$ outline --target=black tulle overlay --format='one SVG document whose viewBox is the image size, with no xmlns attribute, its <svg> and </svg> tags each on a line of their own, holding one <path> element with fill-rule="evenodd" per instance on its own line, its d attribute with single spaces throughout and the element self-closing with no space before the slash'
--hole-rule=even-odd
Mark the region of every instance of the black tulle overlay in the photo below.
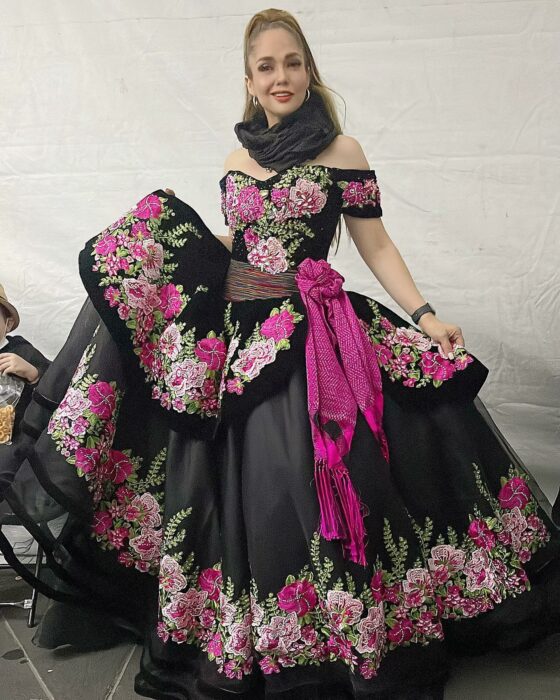
<svg viewBox="0 0 560 700">
<path fill-rule="evenodd" d="M 377 301 L 350 291 L 350 303 L 375 353 L 383 383 L 383 428 L 389 448 L 389 461 L 360 413 L 345 463 L 364 510 L 366 565 L 347 560 L 340 542 L 319 535 L 319 506 L 314 481 L 314 452 L 308 416 L 305 352 L 306 310 L 297 292 L 281 298 L 225 302 L 222 291 L 230 256 L 188 205 L 157 190 L 85 246 L 79 266 L 89 296 L 61 352 L 42 379 L 24 420 L 39 434 L 5 498 L 45 548 L 52 576 L 40 589 L 58 602 L 46 617 L 36 640 L 47 646 L 100 644 L 99 621 L 103 619 L 109 642 L 131 632 L 145 645 L 136 691 L 154 698 L 248 697 L 338 697 L 373 698 L 405 696 L 446 676 L 448 647 L 467 649 L 477 637 L 495 644 L 514 618 L 520 642 L 550 630 L 533 628 L 534 619 L 556 620 L 547 591 L 557 581 L 559 538 L 546 498 L 476 397 L 488 371 L 468 349 L 456 347 L 454 360 L 442 357 L 426 336 Z M 334 231 L 335 213 L 381 215 L 375 173 L 310 167 L 291 169 L 262 183 L 240 173 L 223 182 L 226 211 L 236 232 L 233 256 L 271 274 L 295 267 L 306 257 L 322 258 Z M 56 607 L 77 603 L 85 613 L 62 625 Z M 47 523 L 65 521 L 55 534 Z M 1 548 L 15 562 L 6 540 Z"/>
</svg>

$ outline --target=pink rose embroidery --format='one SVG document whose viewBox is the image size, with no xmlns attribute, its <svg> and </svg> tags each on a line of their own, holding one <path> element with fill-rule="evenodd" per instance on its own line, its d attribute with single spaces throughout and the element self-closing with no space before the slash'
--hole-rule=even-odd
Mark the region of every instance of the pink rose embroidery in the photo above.
<svg viewBox="0 0 560 700">
<path fill-rule="evenodd" d="M 158 306 L 160 302 L 157 292 L 157 287 L 149 282 L 145 278 L 133 279 L 128 278 L 123 281 L 122 286 L 127 296 L 128 307 L 142 312 L 145 314 L 151 314 Z"/>
<path fill-rule="evenodd" d="M 327 200 L 327 197 L 318 184 L 312 181 L 302 178 L 298 178 L 294 186 L 291 187 L 287 206 L 290 216 L 297 217 L 319 213 L 323 208 Z"/>
<path fill-rule="evenodd" d="M 98 381 L 91 385 L 88 390 L 88 396 L 90 403 L 90 410 L 104 420 L 108 420 L 115 411 L 116 399 L 114 391 L 110 384 L 102 381 Z"/>
<path fill-rule="evenodd" d="M 241 221 L 248 223 L 256 220 L 260 218 L 264 212 L 264 205 L 259 188 L 253 185 L 241 188 L 237 196 L 237 212 Z"/>
<path fill-rule="evenodd" d="M 165 285 L 160 289 L 159 294 L 160 301 L 159 304 L 165 318 L 168 319 L 175 317 L 180 313 L 183 303 L 180 293 L 176 286 L 170 283 Z"/>
<path fill-rule="evenodd" d="M 215 337 L 213 338 L 205 338 L 199 341 L 195 349 L 195 354 L 198 358 L 206 363 L 209 370 L 218 371 L 224 366 L 226 355 L 226 344 L 220 339 Z"/>
<path fill-rule="evenodd" d="M 424 374 L 438 381 L 444 381 L 450 379 L 455 372 L 455 367 L 451 361 L 444 359 L 437 353 L 429 352 L 423 352 L 420 362 L 420 366 Z"/>
<path fill-rule="evenodd" d="M 159 578 L 160 586 L 169 593 L 176 593 L 178 592 L 187 585 L 187 579 L 182 573 L 180 565 L 175 559 L 168 555 L 163 555 L 160 565 Z"/>
<path fill-rule="evenodd" d="M 240 623 L 235 623 L 230 627 L 228 640 L 226 644 L 226 650 L 233 654 L 248 658 L 251 652 L 251 627 Z"/>
<path fill-rule="evenodd" d="M 100 451 L 97 449 L 81 447 L 76 450 L 75 459 L 75 466 L 85 474 L 90 473 L 95 471 L 100 461 Z"/>
<path fill-rule="evenodd" d="M 106 235 L 98 241 L 95 246 L 95 252 L 102 256 L 106 256 L 110 254 L 115 252 L 117 248 L 117 241 L 115 235 Z"/>
<path fill-rule="evenodd" d="M 80 390 L 70 387 L 67 391 L 57 410 L 57 414 L 59 417 L 66 416 L 72 420 L 78 419 L 86 410 L 90 408 L 91 402 L 84 396 Z"/>
<path fill-rule="evenodd" d="M 276 274 L 288 270 L 287 255 L 280 241 L 274 237 L 270 237 L 266 239 L 259 239 L 255 246 L 249 251 L 247 259 L 250 264 L 265 272 L 272 274 Z"/>
<path fill-rule="evenodd" d="M 474 592 L 485 588 L 491 590 L 495 587 L 495 582 L 492 567 L 492 563 L 488 554 L 485 549 L 478 549 L 473 552 L 469 561 L 466 565 L 464 570 L 466 575 L 467 591 Z"/>
<path fill-rule="evenodd" d="M 412 346 L 421 351 L 428 351 L 432 345 L 432 340 L 428 337 L 411 328 L 397 327 L 390 338 L 391 344 L 399 344 L 405 346 Z"/>
<path fill-rule="evenodd" d="M 98 511 L 94 513 L 93 520 L 92 529 L 95 534 L 100 535 L 104 534 L 111 527 L 113 523 L 113 519 L 111 515 L 106 511 Z"/>
<path fill-rule="evenodd" d="M 280 609 L 289 612 L 295 612 L 298 617 L 302 617 L 317 606 L 318 598 L 314 585 L 307 580 L 301 580 L 285 586 L 281 590 L 277 596 Z"/>
<path fill-rule="evenodd" d="M 294 331 L 295 327 L 292 314 L 288 310 L 283 310 L 279 313 L 271 316 L 261 325 L 261 334 L 268 338 L 272 338 L 277 344 L 280 340 L 289 338 Z"/>
<path fill-rule="evenodd" d="M 160 199 L 155 195 L 151 194 L 142 199 L 136 206 L 132 213 L 135 216 L 140 219 L 157 219 L 161 216 L 163 209 Z"/>
<path fill-rule="evenodd" d="M 262 341 L 255 341 L 246 349 L 239 351 L 238 359 L 231 364 L 231 369 L 234 374 L 240 374 L 244 375 L 251 380 L 258 376 L 264 366 L 273 362 L 276 357 L 276 345 L 274 339 L 269 338 Z"/>
<path fill-rule="evenodd" d="M 368 609 L 368 615 L 357 624 L 357 630 L 361 634 L 356 645 L 356 650 L 360 653 L 369 653 L 382 648 L 385 638 L 385 619 L 382 606 L 376 606 Z"/>
<path fill-rule="evenodd" d="M 204 606 L 205 598 L 206 594 L 197 592 L 193 589 L 189 589 L 186 593 L 179 593 L 171 597 L 171 601 L 167 605 L 162 608 L 162 615 L 173 623 L 179 629 L 189 628 L 193 626 L 195 616 L 201 613 Z"/>
<path fill-rule="evenodd" d="M 453 573 L 461 571 L 464 566 L 466 557 L 465 552 L 450 545 L 437 545 L 431 549 L 431 558 L 428 559 L 428 566 L 431 571 L 435 571 L 442 566 L 449 573 Z"/>
<path fill-rule="evenodd" d="M 513 477 L 501 488 L 498 494 L 498 499 L 502 508 L 510 510 L 516 507 L 524 509 L 531 497 L 531 493 L 525 480 L 520 477 Z"/>
<path fill-rule="evenodd" d="M 124 482 L 133 471 L 133 466 L 128 456 L 121 452 L 116 450 L 111 450 L 109 454 L 111 465 L 112 478 L 110 479 L 116 484 L 120 484 Z"/>
<path fill-rule="evenodd" d="M 167 384 L 176 396 L 183 396 L 189 390 L 193 388 L 200 388 L 203 384 L 207 367 L 206 362 L 200 362 L 190 359 L 186 359 L 173 365 L 166 378 Z"/>
<path fill-rule="evenodd" d="M 496 542 L 496 536 L 488 527 L 484 520 L 480 519 L 476 519 L 471 522 L 468 529 L 468 536 L 472 539 L 476 546 L 485 549 L 492 549 Z"/>
<path fill-rule="evenodd" d="M 332 590 L 327 592 L 326 609 L 330 614 L 331 619 L 336 627 L 343 625 L 350 625 L 354 624 L 359 620 L 363 610 L 363 603 L 359 600 L 353 597 L 348 593 L 344 591 L 336 591 Z"/>
<path fill-rule="evenodd" d="M 130 508 L 136 509 L 137 513 L 136 518 L 143 526 L 154 527 L 159 527 L 161 524 L 160 508 L 158 503 L 152 494 L 147 492 L 137 496 L 131 501 Z"/>
<path fill-rule="evenodd" d="M 202 570 L 198 577 L 198 586 L 207 593 L 209 599 L 214 601 L 219 599 L 222 585 L 222 575 L 220 569 L 210 568 Z"/>
<path fill-rule="evenodd" d="M 264 652 L 277 650 L 281 655 L 289 655 L 292 650 L 301 637 L 301 631 L 296 613 L 292 612 L 285 616 L 272 616 L 270 623 L 259 628 L 259 637 L 255 645 L 255 649 L 260 652 Z"/>
<path fill-rule="evenodd" d="M 152 561 L 159 558 L 162 542 L 162 538 L 163 534 L 161 530 L 155 530 L 147 528 L 142 530 L 141 534 L 136 537 L 131 539 L 129 543 L 132 549 L 139 554 L 141 559 L 145 561 Z"/>
<path fill-rule="evenodd" d="M 404 619 L 400 620 L 397 620 L 394 626 L 387 632 L 387 637 L 390 642 L 397 645 L 405 644 L 412 638 L 414 629 L 412 621 L 408 619 Z"/>
</svg>

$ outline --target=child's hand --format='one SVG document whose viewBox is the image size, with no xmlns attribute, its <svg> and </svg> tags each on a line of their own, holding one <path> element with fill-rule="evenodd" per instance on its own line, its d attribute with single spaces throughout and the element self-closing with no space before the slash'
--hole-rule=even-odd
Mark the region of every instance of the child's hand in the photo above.
<svg viewBox="0 0 560 700">
<path fill-rule="evenodd" d="M 38 369 L 15 353 L 0 353 L 0 374 L 13 374 L 25 380 L 30 383 L 35 383 L 39 377 Z"/>
</svg>

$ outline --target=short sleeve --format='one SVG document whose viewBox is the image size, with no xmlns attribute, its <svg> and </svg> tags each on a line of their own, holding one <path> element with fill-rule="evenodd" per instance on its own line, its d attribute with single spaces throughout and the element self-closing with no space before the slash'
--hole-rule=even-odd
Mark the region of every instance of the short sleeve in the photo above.
<svg viewBox="0 0 560 700">
<path fill-rule="evenodd" d="M 224 218 L 224 224 L 229 225 L 227 214 L 226 201 L 226 181 L 225 177 L 220 180 L 219 186 L 220 184 L 221 196 L 221 211 Z"/>
<path fill-rule="evenodd" d="M 382 212 L 379 188 L 377 182 L 377 178 L 374 170 L 342 169 L 337 172 L 337 183 L 341 196 L 341 214 L 364 218 L 382 217 Z"/>
</svg>

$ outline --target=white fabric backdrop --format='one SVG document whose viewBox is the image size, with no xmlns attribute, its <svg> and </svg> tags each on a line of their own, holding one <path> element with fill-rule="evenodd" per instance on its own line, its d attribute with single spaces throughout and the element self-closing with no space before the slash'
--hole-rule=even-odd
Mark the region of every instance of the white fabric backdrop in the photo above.
<svg viewBox="0 0 560 700">
<path fill-rule="evenodd" d="M 558 240 L 560 164 L 559 110 L 560 4 L 552 0 L 446 0 L 290 1 L 281 4 L 299 18 L 326 82 L 347 100 L 346 133 L 358 138 L 379 178 L 386 227 L 403 254 L 422 292 L 444 319 L 461 324 L 470 349 L 492 370 L 481 396 L 501 428 L 551 497 L 560 483 L 560 258 Z M 223 233 L 218 184 L 225 155 L 237 145 L 232 126 L 241 116 L 243 79 L 242 34 L 248 19 L 263 6 L 251 0 L 209 2 L 126 0 L 107 2 L 91 0 L 0 0 L 0 279 L 22 314 L 21 333 L 52 358 L 60 348 L 85 297 L 77 272 L 77 255 L 83 244 L 150 190 L 168 186 L 195 208 L 213 231 Z M 333 264 L 347 277 L 347 287 L 388 300 L 348 241 L 344 241 Z"/>
</svg>

